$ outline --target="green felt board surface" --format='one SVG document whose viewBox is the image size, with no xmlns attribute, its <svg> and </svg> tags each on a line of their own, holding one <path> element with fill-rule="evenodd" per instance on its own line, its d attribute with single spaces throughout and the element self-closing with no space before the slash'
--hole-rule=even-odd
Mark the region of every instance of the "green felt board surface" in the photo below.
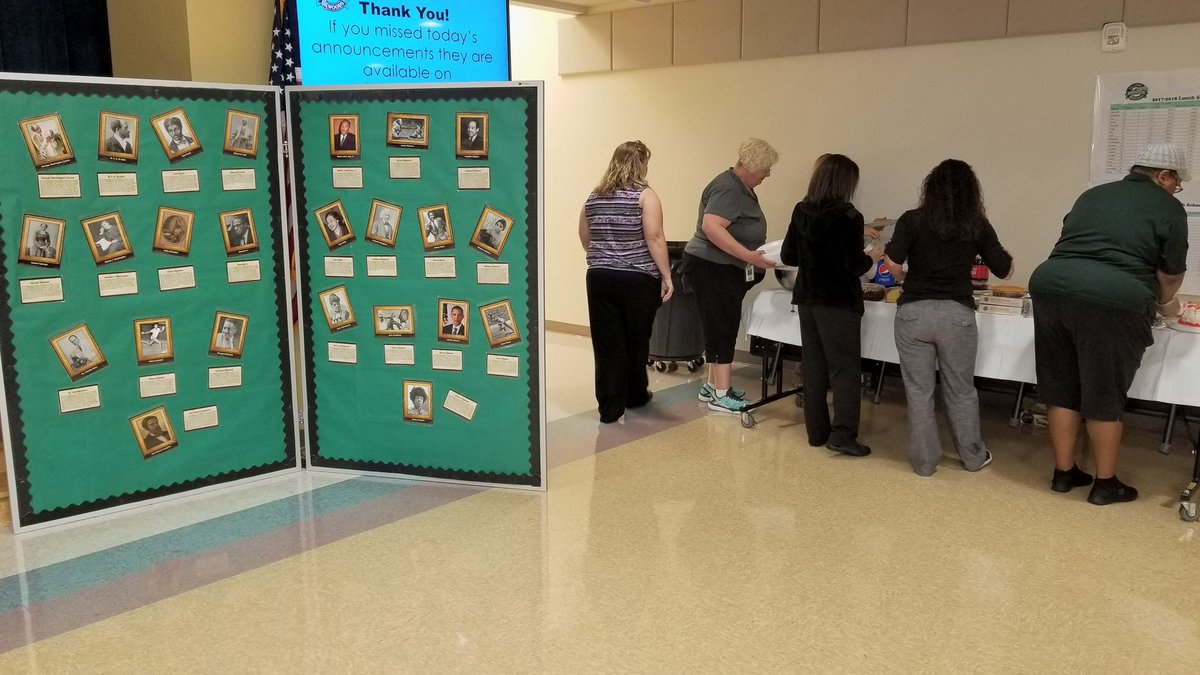
<svg viewBox="0 0 1200 675">
<path fill-rule="evenodd" d="M 302 153 L 297 169 L 303 245 L 307 250 L 306 293 L 312 427 L 316 433 L 313 463 L 463 478 L 461 472 L 524 477 L 527 484 L 539 475 L 536 393 L 536 335 L 532 335 L 530 296 L 537 297 L 536 256 L 529 256 L 536 244 L 536 195 L 529 171 L 534 158 L 529 130 L 537 112 L 534 98 L 458 97 L 453 91 L 423 98 L 419 91 L 407 90 L 392 100 L 379 100 L 379 94 L 354 100 L 313 95 L 301 99 L 297 112 Z M 458 159 L 455 155 L 455 119 L 458 112 L 489 114 L 489 159 Z M 498 261 L 468 245 L 486 204 L 516 219 Z M 386 145 L 388 112 L 430 115 L 428 149 L 407 149 Z M 522 341 L 508 346 L 490 348 L 478 307 L 509 299 Z M 365 239 L 372 199 L 380 199 L 403 207 L 394 250 Z M 455 247 L 426 253 L 417 209 L 447 203 Z M 360 160 L 330 159 L 330 115 L 359 114 Z M 322 237 L 314 211 L 340 198 L 357 239 L 331 251 Z M 414 305 L 416 334 L 411 338 L 375 336 L 373 305 Z M 451 344 L 438 340 L 440 298 L 468 301 L 469 344 Z M 318 293 L 344 284 L 359 325 L 332 333 L 322 310 Z M 433 382 L 432 423 L 403 420 L 404 380 Z M 491 189 L 476 191 L 458 190 L 458 167 L 490 167 Z M 517 356 L 520 366 L 517 379 L 487 375 L 487 354 Z M 477 263 L 508 263 L 509 285 L 477 285 Z M 456 279 L 425 278 L 424 258 L 449 255 L 456 259 Z M 364 189 L 333 189 L 332 174 L 334 167 L 363 167 Z M 420 157 L 421 179 L 391 179 L 389 157 Z M 366 276 L 366 256 L 395 256 L 398 272 L 395 278 Z M 450 389 L 479 404 L 471 422 L 442 407 Z M 462 350 L 462 372 L 432 370 L 433 349 Z M 384 344 L 413 344 L 416 365 L 385 365 Z M 357 344 L 358 363 L 354 365 L 330 362 L 327 349 L 330 341 Z M 354 278 L 326 277 L 326 256 L 353 257 Z"/>
<path fill-rule="evenodd" d="M 18 476 L 23 512 L 32 516 L 54 510 L 70 514 L 173 491 L 171 486 L 211 484 L 271 467 L 286 468 L 290 452 L 285 373 L 279 335 L 279 287 L 283 282 L 275 252 L 281 229 L 270 179 L 277 172 L 267 135 L 275 133 L 273 96 L 259 92 L 170 90 L 182 95 L 163 96 L 160 88 L 92 85 L 87 94 L 64 91 L 61 85 L 37 92 L 35 83 L 16 88 L 0 80 L 0 215 L 11 344 L 4 344 L 10 416 L 23 437 Z M 235 259 L 261 261 L 261 281 L 230 285 L 218 212 L 251 208 L 261 249 Z M 18 126 L 19 119 L 59 112 L 77 159 L 72 164 L 36 171 Z M 36 267 L 18 262 L 22 218 L 26 213 L 67 220 L 61 269 Z M 48 342 L 50 337 L 85 322 L 109 364 L 72 382 Z M 134 165 L 97 160 L 98 118 L 101 110 L 139 117 L 139 161 Z M 120 212 L 134 253 L 132 258 L 97 266 L 92 257 L 80 219 L 113 211 Z M 182 105 L 204 151 L 171 164 L 151 129 L 149 118 Z M 151 251 L 159 205 L 196 212 L 190 255 L 182 257 Z M 134 320 L 161 316 L 173 320 L 174 363 L 137 365 Z M 164 404 L 180 446 L 143 459 L 128 418 Z M 230 107 L 264 117 L 256 160 L 222 153 L 226 111 Z M 210 356 L 207 351 L 217 310 L 249 315 L 244 354 L 239 360 Z M 19 285 L 21 279 L 58 276 L 62 279 L 65 302 L 21 305 Z M 80 174 L 82 199 L 39 199 L 37 174 Z M 102 407 L 63 415 L 59 411 L 58 390 L 98 384 Z M 137 197 L 99 197 L 98 172 L 137 172 L 139 193 Z M 137 272 L 138 295 L 100 298 L 98 273 Z M 161 170 L 198 169 L 201 192 L 163 194 Z M 160 293 L 157 269 L 193 265 L 197 287 Z M 177 394 L 140 399 L 139 376 L 175 372 Z M 258 185 L 255 191 L 223 192 L 220 169 L 254 168 Z M 185 433 L 183 410 L 216 405 L 220 426 Z M 242 387 L 217 390 L 208 389 L 208 368 L 242 365 Z"/>
</svg>

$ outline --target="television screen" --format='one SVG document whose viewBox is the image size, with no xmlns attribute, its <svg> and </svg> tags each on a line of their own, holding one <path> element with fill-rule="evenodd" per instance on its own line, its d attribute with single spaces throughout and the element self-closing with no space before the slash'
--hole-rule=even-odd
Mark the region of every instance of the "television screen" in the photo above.
<svg viewBox="0 0 1200 675">
<path fill-rule="evenodd" d="M 431 0 L 427 2 L 406 2 L 395 0 L 290 0 L 295 3 L 303 84 L 308 85 L 505 81 L 510 79 L 510 60 L 507 0 Z"/>
</svg>

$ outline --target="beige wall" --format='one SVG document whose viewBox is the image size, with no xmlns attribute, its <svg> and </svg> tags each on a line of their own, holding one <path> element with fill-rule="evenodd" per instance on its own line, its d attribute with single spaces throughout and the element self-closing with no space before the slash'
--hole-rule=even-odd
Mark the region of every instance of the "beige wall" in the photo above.
<svg viewBox="0 0 1200 675">
<path fill-rule="evenodd" d="M 108 0 L 108 11 L 114 76 L 133 78 L 191 80 L 187 0 Z"/>
<path fill-rule="evenodd" d="M 668 239 L 689 239 L 694 228 L 698 195 L 708 180 L 733 162 L 738 142 L 750 135 L 766 138 L 781 151 L 781 163 L 759 190 L 772 238 L 783 237 L 792 206 L 801 197 L 813 159 L 823 151 L 843 152 L 861 164 L 862 180 L 856 202 L 867 218 L 901 213 L 915 204 L 921 178 L 939 160 L 954 156 L 974 164 L 983 184 L 988 211 L 1003 241 L 1016 258 L 1016 282 L 1022 283 L 1053 246 L 1064 214 L 1087 183 L 1095 77 L 1100 73 L 1157 68 L 1196 61 L 1200 23 L 1131 29 L 1126 53 L 1101 53 L 1099 31 L 1083 33 L 801 56 L 746 62 L 558 77 L 557 14 L 514 7 L 511 18 L 524 37 L 514 41 L 514 78 L 546 80 L 546 319 L 586 325 L 583 255 L 575 235 L 579 209 L 618 142 L 642 138 L 654 152 L 649 177 L 664 202 Z"/>
<path fill-rule="evenodd" d="M 267 84 L 272 23 L 274 19 L 275 3 L 269 0 L 187 0 L 192 80 L 201 81 L 246 84 Z"/>
<path fill-rule="evenodd" d="M 119 77 L 185 80 L 246 84 L 266 84 L 274 3 L 268 0 L 110 0 L 108 6 L 114 75 Z"/>
</svg>

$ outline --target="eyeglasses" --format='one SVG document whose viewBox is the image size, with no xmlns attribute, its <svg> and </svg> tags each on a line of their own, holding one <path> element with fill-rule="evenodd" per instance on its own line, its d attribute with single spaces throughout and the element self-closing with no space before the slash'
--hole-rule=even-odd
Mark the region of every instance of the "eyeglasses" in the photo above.
<svg viewBox="0 0 1200 675">
<path fill-rule="evenodd" d="M 1177 171 L 1172 170 L 1170 173 L 1175 180 L 1176 184 L 1174 189 L 1174 193 L 1177 194 L 1183 191 L 1183 182 Z"/>
</svg>

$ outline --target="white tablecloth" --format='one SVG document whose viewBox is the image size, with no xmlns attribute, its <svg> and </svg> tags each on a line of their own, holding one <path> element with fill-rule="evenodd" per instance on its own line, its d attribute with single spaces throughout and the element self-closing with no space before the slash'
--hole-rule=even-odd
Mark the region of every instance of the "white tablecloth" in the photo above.
<svg viewBox="0 0 1200 675">
<path fill-rule="evenodd" d="M 1153 330 L 1155 343 L 1148 348 L 1129 392 L 1130 398 L 1174 404 L 1200 406 L 1200 335 L 1164 328 Z M 1032 319 L 1016 316 L 1003 316 L 977 313 L 979 340 L 976 369 L 976 376 L 1036 384 Z M 791 301 L 791 293 L 783 290 L 763 290 L 754 300 L 745 321 L 748 335 L 794 345 L 801 345 L 799 322 Z M 865 305 L 861 336 L 863 357 L 893 363 L 899 362 L 894 340 L 895 304 L 867 301 Z"/>
</svg>

